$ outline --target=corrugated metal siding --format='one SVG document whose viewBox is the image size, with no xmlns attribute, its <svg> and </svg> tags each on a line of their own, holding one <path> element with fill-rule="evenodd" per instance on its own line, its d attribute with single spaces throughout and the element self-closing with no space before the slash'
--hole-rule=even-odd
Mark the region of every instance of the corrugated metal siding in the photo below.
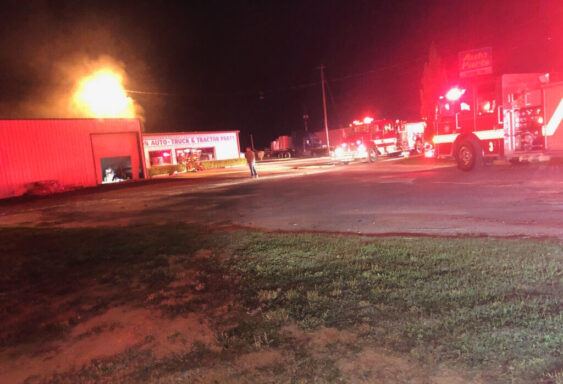
<svg viewBox="0 0 563 384">
<path fill-rule="evenodd" d="M 60 184 L 68 186 L 91 186 L 96 185 L 95 167 L 90 134 L 96 133 L 136 132 L 140 138 L 140 124 L 138 120 L 132 119 L 56 119 L 52 120 L 0 120 L 0 198 L 19 195 L 25 192 L 25 185 L 38 181 L 57 180 Z"/>
</svg>

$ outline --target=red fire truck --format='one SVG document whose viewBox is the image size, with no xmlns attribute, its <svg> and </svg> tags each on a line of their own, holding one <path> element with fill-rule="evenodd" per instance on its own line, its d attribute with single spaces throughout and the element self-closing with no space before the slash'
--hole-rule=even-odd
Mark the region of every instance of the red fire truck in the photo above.
<svg viewBox="0 0 563 384">
<path fill-rule="evenodd" d="M 421 153 L 423 148 L 423 138 L 425 126 L 425 122 L 419 122 L 415 123 L 387 120 L 376 120 L 367 116 L 363 121 L 356 120 L 348 127 L 342 130 L 342 138 L 332 153 L 333 159 L 343 162 L 349 162 L 355 160 L 367 160 L 371 162 L 377 161 L 380 156 L 399 156 L 405 153 L 409 153 L 413 151 Z"/>
<path fill-rule="evenodd" d="M 528 74 L 506 74 L 498 78 L 487 78 L 450 89 L 437 103 L 435 129 L 436 135 L 432 138 L 436 157 L 453 157 L 461 170 L 469 171 L 493 159 L 505 158 L 514 163 L 532 159 L 540 160 L 563 155 L 563 128 L 559 128 L 563 117 L 563 82 L 552 83 L 549 74 L 530 73 Z"/>
</svg>

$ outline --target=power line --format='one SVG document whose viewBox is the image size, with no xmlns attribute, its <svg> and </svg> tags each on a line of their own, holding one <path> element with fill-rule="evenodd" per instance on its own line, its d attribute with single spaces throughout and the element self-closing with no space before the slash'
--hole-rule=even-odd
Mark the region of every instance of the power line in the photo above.
<svg viewBox="0 0 563 384">
<path fill-rule="evenodd" d="M 231 95 L 254 95 L 278 93 L 305 89 L 321 85 L 321 81 L 315 81 L 287 86 L 285 87 L 273 88 L 265 90 L 251 91 L 246 90 L 244 91 L 238 91 L 230 93 L 221 93 L 216 95 Z M 326 82 L 336 82 L 376 74 L 380 72 L 418 62 L 427 58 L 425 57 L 420 57 L 418 58 L 380 67 L 375 69 L 363 72 L 349 74 L 344 76 L 333 78 L 325 79 Z M 179 96 L 179 94 L 168 93 L 164 92 L 143 91 L 135 90 L 126 90 L 127 93 L 160 96 Z"/>
<path fill-rule="evenodd" d="M 372 70 L 361 72 L 353 73 L 338 77 L 326 78 L 325 80 L 326 84 L 333 82 L 342 82 L 362 77 L 376 75 L 389 70 L 403 67 L 427 60 L 427 56 L 421 56 L 410 60 L 401 61 L 397 63 L 381 66 Z M 238 91 L 231 93 L 219 93 L 214 95 L 222 96 L 237 95 L 235 96 L 250 95 L 259 95 L 272 94 L 305 89 L 322 85 L 320 81 L 315 81 L 287 86 L 285 87 L 273 88 L 265 90 L 251 91 Z M 149 91 L 131 90 L 124 90 L 127 92 L 133 94 L 174 97 L 181 95 L 174 93 Z M 512 50 L 523 47 L 532 43 L 533 42 L 526 43 L 513 46 L 507 49 Z M 334 104 L 334 98 L 329 88 L 329 94 L 331 98 L 331 102 Z M 406 71 L 402 71 L 396 75 L 398 75 L 408 72 Z"/>
<path fill-rule="evenodd" d="M 170 93 L 162 92 L 143 91 L 133 90 L 125 90 L 125 92 L 135 94 L 151 95 L 164 96 L 176 96 L 178 95 Z"/>
</svg>

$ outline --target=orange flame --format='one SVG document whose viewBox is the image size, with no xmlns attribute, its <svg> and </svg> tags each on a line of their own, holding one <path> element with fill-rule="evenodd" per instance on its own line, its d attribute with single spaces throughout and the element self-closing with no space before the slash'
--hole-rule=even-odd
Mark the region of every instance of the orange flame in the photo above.
<svg viewBox="0 0 563 384">
<path fill-rule="evenodd" d="M 73 101 L 75 105 L 82 114 L 90 117 L 101 118 L 132 118 L 136 116 L 134 102 L 131 98 L 127 96 L 122 84 L 122 76 L 108 68 L 97 71 L 81 80 L 73 97 Z"/>
</svg>

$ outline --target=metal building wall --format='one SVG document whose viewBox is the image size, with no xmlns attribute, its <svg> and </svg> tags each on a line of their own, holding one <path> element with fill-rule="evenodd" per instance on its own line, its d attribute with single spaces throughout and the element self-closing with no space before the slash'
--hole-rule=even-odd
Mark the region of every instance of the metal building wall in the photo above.
<svg viewBox="0 0 563 384">
<path fill-rule="evenodd" d="M 26 184 L 43 181 L 55 180 L 66 186 L 93 186 L 97 184 L 95 166 L 90 135 L 96 133 L 136 132 L 140 139 L 140 122 L 135 119 L 54 119 L 50 120 L 0 120 L 0 198 L 20 195 L 26 192 Z"/>
</svg>

